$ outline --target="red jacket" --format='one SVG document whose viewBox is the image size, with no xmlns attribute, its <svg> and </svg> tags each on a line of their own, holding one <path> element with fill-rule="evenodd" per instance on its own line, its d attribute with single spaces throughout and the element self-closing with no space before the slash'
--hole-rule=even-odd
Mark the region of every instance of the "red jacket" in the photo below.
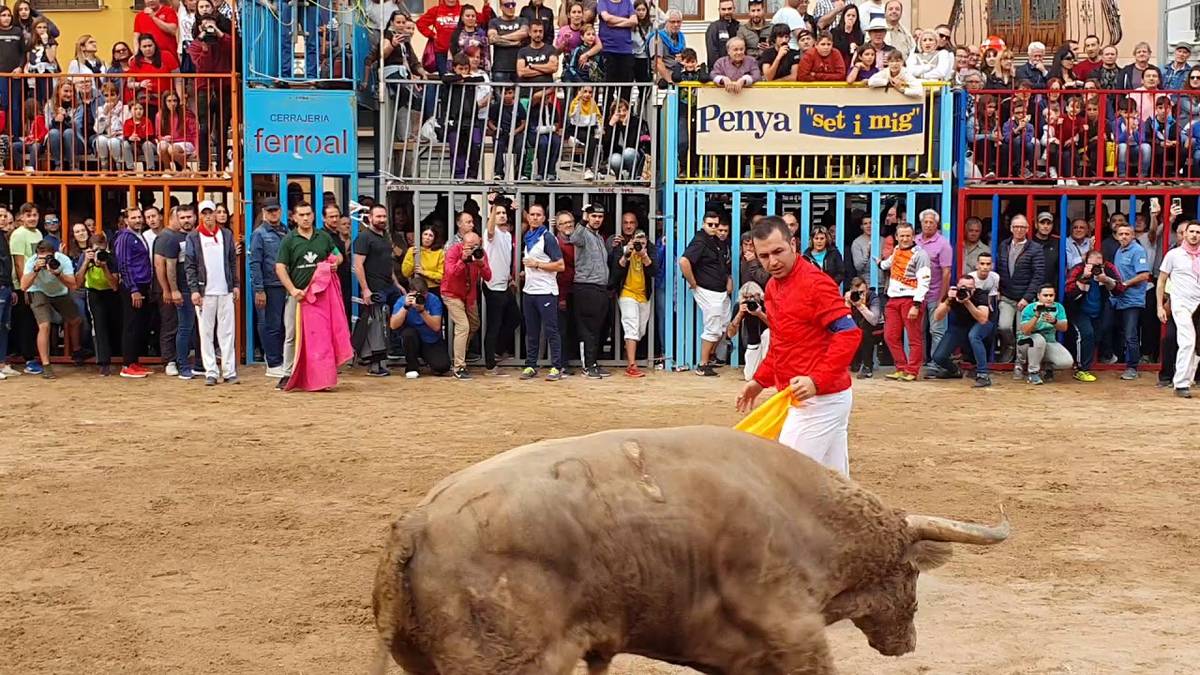
<svg viewBox="0 0 1200 675">
<path fill-rule="evenodd" d="M 124 138 L 127 140 L 136 133 L 140 138 L 141 142 L 148 141 L 153 141 L 157 139 L 155 126 L 149 117 L 143 117 L 140 123 L 131 117 L 124 122 L 123 133 Z"/>
<path fill-rule="evenodd" d="M 478 261 L 465 262 L 462 258 L 463 246 L 461 242 L 452 245 L 446 250 L 444 275 L 440 286 L 442 294 L 445 298 L 455 298 L 461 300 L 469 307 L 475 306 L 480 280 L 490 281 L 492 275 L 486 254 Z M 481 245 L 479 250 L 483 250 Z"/>
<path fill-rule="evenodd" d="M 457 27 L 462 9 L 461 1 L 452 6 L 446 4 L 445 0 L 440 0 L 439 4 L 429 9 L 417 19 L 416 26 L 420 33 L 433 40 L 434 51 L 439 54 L 448 54 L 452 34 Z M 478 25 L 486 29 L 493 15 L 490 4 L 484 3 L 483 8 L 478 10 Z"/>
<path fill-rule="evenodd" d="M 851 388 L 849 366 L 861 340 L 861 330 L 854 324 L 850 311 L 834 280 L 810 262 L 797 257 L 793 271 L 782 281 L 772 278 L 765 289 L 765 307 L 771 334 L 770 349 L 753 377 L 760 385 L 781 390 L 788 387 L 793 377 L 803 375 L 812 378 L 818 395 L 831 394 Z"/>
<path fill-rule="evenodd" d="M 844 82 L 847 75 L 847 70 L 845 61 L 840 51 L 833 49 L 827 57 L 821 57 L 814 46 L 805 52 L 798 64 L 797 73 L 797 81 L 815 81 Z"/>
</svg>

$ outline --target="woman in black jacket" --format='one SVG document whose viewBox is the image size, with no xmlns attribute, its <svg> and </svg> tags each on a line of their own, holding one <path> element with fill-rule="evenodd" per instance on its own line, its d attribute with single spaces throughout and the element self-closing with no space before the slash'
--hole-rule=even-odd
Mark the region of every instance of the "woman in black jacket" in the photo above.
<svg viewBox="0 0 1200 675">
<path fill-rule="evenodd" d="M 835 281 L 840 287 L 845 275 L 845 268 L 843 258 L 835 246 L 830 245 L 827 229 L 820 226 L 813 228 L 810 237 L 810 246 L 803 253 L 804 258 L 821 269 Z"/>
</svg>

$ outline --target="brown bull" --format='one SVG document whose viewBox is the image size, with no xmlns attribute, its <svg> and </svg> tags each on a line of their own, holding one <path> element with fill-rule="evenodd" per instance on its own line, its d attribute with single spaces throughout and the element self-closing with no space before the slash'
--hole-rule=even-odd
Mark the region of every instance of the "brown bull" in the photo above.
<svg viewBox="0 0 1200 675">
<path fill-rule="evenodd" d="M 881 654 L 900 655 L 915 649 L 916 576 L 947 561 L 951 542 L 994 545 L 1008 537 L 1008 521 L 989 527 L 906 513 L 883 504 L 876 496 L 787 447 L 726 428 L 690 427 L 658 430 L 621 430 L 537 443 L 503 453 L 442 480 L 417 507 L 394 524 L 374 583 L 374 611 L 383 654 L 377 670 L 386 670 L 387 652 L 412 675 L 565 675 L 583 658 L 593 675 L 604 673 L 616 653 L 638 654 L 712 674 L 757 675 L 834 672 L 823 628 L 850 618 Z"/>
</svg>

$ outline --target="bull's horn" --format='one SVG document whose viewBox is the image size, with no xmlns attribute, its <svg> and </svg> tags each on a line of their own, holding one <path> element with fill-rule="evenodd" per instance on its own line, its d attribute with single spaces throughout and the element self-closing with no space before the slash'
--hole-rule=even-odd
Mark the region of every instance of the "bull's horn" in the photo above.
<svg viewBox="0 0 1200 675">
<path fill-rule="evenodd" d="M 959 521 L 942 517 L 910 514 L 906 516 L 907 527 L 914 533 L 917 540 L 983 545 L 992 545 L 1005 541 L 1009 536 L 1011 529 L 1009 520 L 1002 504 L 1000 508 L 1002 519 L 1000 523 L 994 526 L 989 526 Z"/>
</svg>

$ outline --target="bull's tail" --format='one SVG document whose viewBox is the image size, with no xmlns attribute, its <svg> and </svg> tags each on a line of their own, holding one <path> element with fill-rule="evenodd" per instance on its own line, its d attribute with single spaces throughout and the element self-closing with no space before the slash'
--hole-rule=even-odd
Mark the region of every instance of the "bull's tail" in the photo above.
<svg viewBox="0 0 1200 675">
<path fill-rule="evenodd" d="M 424 527 L 425 519 L 423 512 L 419 510 L 408 513 L 393 524 L 381 561 L 377 569 L 373 594 L 373 609 L 378 636 L 377 653 L 372 666 L 371 675 L 384 675 L 388 668 L 397 640 L 407 642 L 414 630 L 415 614 L 412 606 L 411 581 L 408 572 L 408 565 L 416 551 L 417 536 Z"/>
</svg>

